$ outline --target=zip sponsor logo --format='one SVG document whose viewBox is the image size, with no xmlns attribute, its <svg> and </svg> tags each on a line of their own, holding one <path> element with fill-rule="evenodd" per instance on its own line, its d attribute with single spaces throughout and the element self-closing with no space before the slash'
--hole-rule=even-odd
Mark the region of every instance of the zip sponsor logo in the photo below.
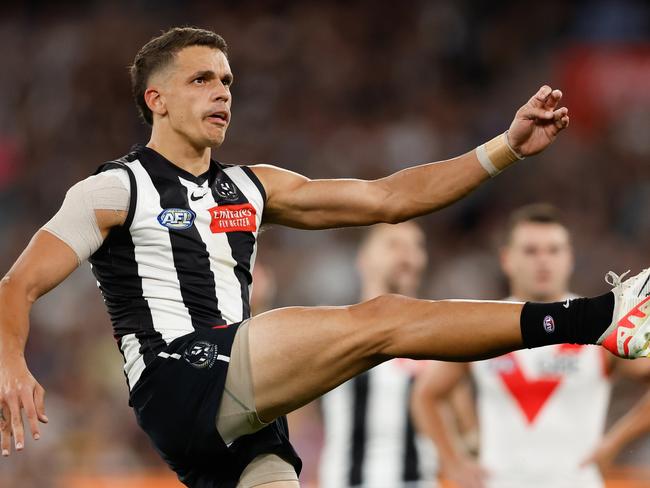
<svg viewBox="0 0 650 488">
<path fill-rule="evenodd" d="M 243 231 L 244 232 L 254 232 L 257 230 L 256 215 L 256 210 L 251 203 L 243 204 L 216 206 L 209 209 L 211 219 L 210 228 L 213 233 L 219 233 Z"/>
<path fill-rule="evenodd" d="M 191 209 L 170 208 L 169 209 L 165 209 L 158 215 L 157 220 L 163 226 L 175 230 L 182 230 L 191 227 L 195 219 L 196 215 Z"/>
</svg>

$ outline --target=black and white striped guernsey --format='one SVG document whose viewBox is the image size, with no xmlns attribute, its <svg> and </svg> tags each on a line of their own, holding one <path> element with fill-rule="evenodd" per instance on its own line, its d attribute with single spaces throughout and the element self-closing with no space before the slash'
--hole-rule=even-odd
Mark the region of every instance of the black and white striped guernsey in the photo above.
<svg viewBox="0 0 650 488">
<path fill-rule="evenodd" d="M 319 488 L 434 488 L 437 484 L 437 457 L 435 447 L 431 441 L 415 431 L 409 407 L 415 373 L 427 366 L 425 362 L 394 358 L 346 382 L 323 396 L 321 402 L 325 431 L 324 442 L 319 470 Z"/>
<path fill-rule="evenodd" d="M 209 172 L 197 177 L 174 165 L 152 149 L 137 145 L 127 156 L 101 166 L 98 172 L 120 169 L 128 173 L 130 184 L 130 205 L 125 225 L 112 230 L 100 249 L 89 259 L 113 323 L 115 337 L 125 360 L 125 371 L 130 388 L 134 387 L 145 368 L 159 352 L 175 339 L 203 327 L 210 327 L 239 322 L 250 317 L 250 294 L 257 239 L 266 197 L 263 186 L 249 167 L 224 165 L 211 160 Z"/>
</svg>

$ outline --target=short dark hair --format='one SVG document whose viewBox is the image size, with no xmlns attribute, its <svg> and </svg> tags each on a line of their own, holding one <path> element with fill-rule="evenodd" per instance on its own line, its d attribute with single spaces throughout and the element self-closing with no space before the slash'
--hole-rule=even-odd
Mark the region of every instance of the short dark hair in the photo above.
<svg viewBox="0 0 650 488">
<path fill-rule="evenodd" d="M 184 48 L 192 46 L 206 46 L 221 50 L 227 56 L 227 44 L 221 36 L 211 31 L 192 27 L 175 27 L 150 40 L 138 52 L 130 68 L 130 72 L 133 96 L 140 114 L 144 121 L 150 125 L 153 125 L 153 115 L 146 103 L 144 97 L 148 81 L 153 74 L 168 65 L 173 59 L 175 54 Z"/>
<path fill-rule="evenodd" d="M 525 223 L 557 224 L 567 228 L 561 216 L 559 209 L 553 205 L 548 203 L 534 203 L 519 208 L 515 210 L 510 214 L 504 234 L 504 244 L 510 243 L 514 229 L 520 224 Z"/>
</svg>

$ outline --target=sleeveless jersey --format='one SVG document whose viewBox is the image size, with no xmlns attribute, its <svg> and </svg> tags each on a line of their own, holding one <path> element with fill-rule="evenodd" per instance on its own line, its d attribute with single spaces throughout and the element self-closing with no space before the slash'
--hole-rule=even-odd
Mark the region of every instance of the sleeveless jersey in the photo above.
<svg viewBox="0 0 650 488">
<path fill-rule="evenodd" d="M 580 469 L 579 464 L 592 453 L 603 434 L 610 393 L 610 383 L 607 377 L 607 365 L 603 349 L 599 347 L 564 344 L 514 352 L 494 359 L 471 363 L 470 368 L 477 387 L 480 434 L 480 451 L 481 463 L 491 474 L 487 487 L 492 488 L 536 487 L 553 488 L 603 488 L 603 481 L 595 465 Z"/>
<path fill-rule="evenodd" d="M 130 207 L 124 225 L 111 231 L 101 247 L 89 260 L 111 317 L 115 338 L 124 357 L 127 382 L 132 390 L 147 365 L 172 341 L 197 329 L 239 322 L 250 317 L 251 275 L 256 252 L 256 244 L 266 196 L 262 185 L 252 171 L 244 166 L 227 166 L 211 160 L 209 172 L 197 177 L 174 165 L 150 148 L 136 146 L 133 152 L 118 160 L 104 164 L 97 172 L 115 169 L 127 170 L 130 182 Z"/>
<path fill-rule="evenodd" d="M 324 420 L 325 435 L 319 471 L 320 488 L 364 487 L 369 488 L 432 488 L 436 486 L 437 461 L 435 449 L 430 440 L 415 433 L 409 407 L 414 375 L 422 368 L 426 368 L 426 362 L 403 359 L 395 359 L 384 363 L 353 379 L 324 395 L 321 401 Z"/>
</svg>

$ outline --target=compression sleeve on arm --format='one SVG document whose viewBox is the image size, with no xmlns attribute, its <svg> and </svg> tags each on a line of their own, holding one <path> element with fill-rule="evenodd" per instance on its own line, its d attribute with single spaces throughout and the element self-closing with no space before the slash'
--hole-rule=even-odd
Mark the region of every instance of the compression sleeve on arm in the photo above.
<svg viewBox="0 0 650 488">
<path fill-rule="evenodd" d="M 68 191 L 60 210 L 42 228 L 63 241 L 75 252 L 80 264 L 88 258 L 101 247 L 104 239 L 98 225 L 95 210 L 128 211 L 130 200 L 130 184 L 127 172 L 121 169 L 113 169 L 89 177 L 72 186 Z"/>
</svg>

